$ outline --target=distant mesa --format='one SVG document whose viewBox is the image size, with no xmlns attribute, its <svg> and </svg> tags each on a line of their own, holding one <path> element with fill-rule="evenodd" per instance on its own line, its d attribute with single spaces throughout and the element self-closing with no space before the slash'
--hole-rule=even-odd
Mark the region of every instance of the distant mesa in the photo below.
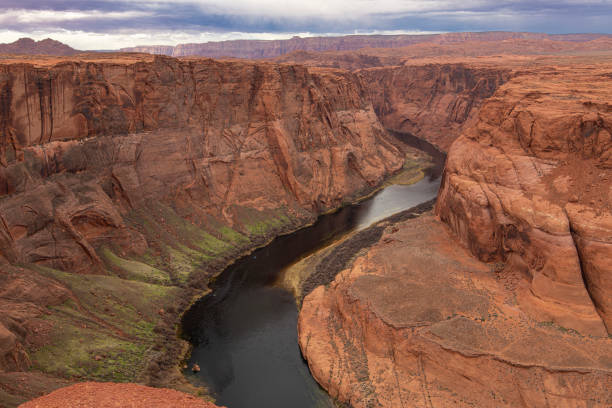
<svg viewBox="0 0 612 408">
<path fill-rule="evenodd" d="M 76 54 L 80 52 L 61 42 L 48 38 L 40 41 L 36 41 L 30 38 L 22 38 L 14 42 L 6 44 L 0 44 L 0 54 L 38 55 L 47 55 L 68 56 Z"/>
<path fill-rule="evenodd" d="M 200 56 L 214 58 L 226 57 L 255 59 L 262 58 L 273 58 L 297 51 L 319 52 L 324 51 L 351 51 L 366 48 L 399 48 L 421 43 L 442 44 L 449 44 L 473 41 L 540 40 L 583 42 L 590 41 L 604 37 L 611 38 L 608 34 L 576 34 L 552 35 L 541 33 L 515 32 L 499 32 L 474 32 L 414 35 L 350 35 L 334 37 L 312 37 L 304 38 L 297 36 L 283 40 L 233 40 L 201 43 L 179 44 L 175 46 L 162 45 L 140 46 L 119 49 L 123 52 L 138 52 L 165 55 L 174 57 L 193 56 Z"/>
</svg>

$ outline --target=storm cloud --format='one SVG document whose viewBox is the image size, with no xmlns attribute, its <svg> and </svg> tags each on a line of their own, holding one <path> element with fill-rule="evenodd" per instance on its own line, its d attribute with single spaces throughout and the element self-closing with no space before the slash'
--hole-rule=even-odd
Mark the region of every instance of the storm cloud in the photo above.
<svg viewBox="0 0 612 408">
<path fill-rule="evenodd" d="M 1 0 L 0 5 L 0 42 L 9 42 L 26 35 L 37 39 L 52 37 L 80 49 L 109 49 L 142 44 L 168 44 L 242 38 L 287 38 L 293 35 L 318 35 L 368 33 L 398 33 L 501 30 L 558 33 L 592 32 L 611 33 L 612 0 L 563 1 L 527 0 L 498 1 L 492 0 L 319 0 L 297 1 L 259 0 L 98 0 L 88 1 L 66 0 Z"/>
</svg>

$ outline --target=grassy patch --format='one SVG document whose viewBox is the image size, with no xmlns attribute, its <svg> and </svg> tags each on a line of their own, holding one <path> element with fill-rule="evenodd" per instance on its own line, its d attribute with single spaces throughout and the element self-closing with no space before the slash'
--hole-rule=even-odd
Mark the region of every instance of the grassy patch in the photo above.
<svg viewBox="0 0 612 408">
<path fill-rule="evenodd" d="M 262 211 L 245 207 L 239 207 L 235 206 L 234 210 L 245 232 L 250 236 L 256 238 L 267 238 L 282 230 L 284 228 L 292 224 L 292 220 L 286 213 L 285 209 L 267 210 Z"/>
<path fill-rule="evenodd" d="M 422 159 L 418 158 L 407 157 L 404 163 L 402 170 L 395 174 L 385 181 L 384 186 L 395 185 L 408 185 L 413 184 L 421 180 L 425 175 L 423 171 L 425 164 Z"/>
<path fill-rule="evenodd" d="M 122 273 L 121 277 L 132 280 L 137 280 L 152 283 L 167 285 L 171 283 L 169 275 L 165 272 L 159 269 L 142 262 L 122 258 L 116 255 L 108 248 L 103 248 L 100 252 L 101 256 L 112 269 L 118 268 Z"/>
<path fill-rule="evenodd" d="M 52 342 L 36 351 L 32 356 L 33 368 L 63 377 L 72 378 L 88 378 L 101 381 L 114 381 L 121 382 L 134 381 L 143 368 L 146 361 L 145 354 L 150 345 L 145 341 L 136 341 L 120 338 L 116 336 L 92 322 L 86 316 L 79 312 L 70 301 L 65 304 L 52 309 L 52 314 L 47 317 L 53 324 Z"/>
<path fill-rule="evenodd" d="M 38 272 L 59 281 L 72 291 L 79 303 L 70 300 L 59 306 L 50 308 L 50 314 L 44 317 L 53 324 L 50 343 L 33 352 L 31 358 L 35 369 L 66 377 L 78 377 L 109 381 L 135 381 L 137 376 L 147 362 L 147 353 L 158 336 L 153 330 L 161 319 L 158 311 L 172 307 L 181 292 L 180 288 L 123 279 L 115 276 L 99 275 L 78 275 L 43 267 L 36 267 Z"/>
</svg>

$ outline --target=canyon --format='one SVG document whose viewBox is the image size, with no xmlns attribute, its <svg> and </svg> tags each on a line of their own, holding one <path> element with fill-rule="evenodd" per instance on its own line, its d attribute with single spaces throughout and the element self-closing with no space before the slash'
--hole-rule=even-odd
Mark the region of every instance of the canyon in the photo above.
<svg viewBox="0 0 612 408">
<path fill-rule="evenodd" d="M 325 53 L 318 48 L 270 52 L 279 58 L 266 61 L 215 60 L 128 53 L 87 53 L 76 56 L 4 57 L 0 61 L 0 405 L 12 406 L 82 380 L 140 383 L 195 393 L 195 387 L 184 380 L 179 364 L 190 346 L 175 335 L 180 316 L 195 300 L 208 293 L 209 282 L 236 258 L 280 235 L 312 223 L 318 216 L 368 194 L 401 168 L 414 151 L 401 141 L 405 134 L 425 140 L 448 154 L 438 199 L 433 210 L 409 210 L 376 226 L 381 235 L 372 242 L 352 241 L 358 250 L 334 263 L 333 276 L 306 289 L 299 314 L 298 340 L 313 376 L 334 399 L 354 407 L 401 406 L 610 406 L 612 383 L 612 279 L 612 106 L 612 65 L 605 36 L 527 36 L 522 33 L 489 33 L 486 42 L 469 34 L 430 37 L 427 43 L 352 51 L 352 43 Z M 500 42 L 509 55 L 493 54 Z"/>
<path fill-rule="evenodd" d="M 2 370 L 12 374 L 33 368 L 53 377 L 46 382 L 55 387 L 55 377 L 106 380 L 135 380 L 142 377 L 147 383 L 169 382 L 171 370 L 181 382 L 176 359 L 184 355 L 186 344 L 175 337 L 176 319 L 194 297 L 201 296 L 214 272 L 239 254 L 274 237 L 312 221 L 318 213 L 334 208 L 380 184 L 384 176 L 402 167 L 405 158 L 381 126 L 355 74 L 284 65 L 208 61 L 182 61 L 165 57 L 120 58 L 94 55 L 90 59 L 40 60 L 38 65 L 16 62 L 1 65 L 2 125 L 0 185 L 2 297 Z M 2 387 L 9 393 L 14 392 L 10 374 L 6 374 Z"/>
</svg>

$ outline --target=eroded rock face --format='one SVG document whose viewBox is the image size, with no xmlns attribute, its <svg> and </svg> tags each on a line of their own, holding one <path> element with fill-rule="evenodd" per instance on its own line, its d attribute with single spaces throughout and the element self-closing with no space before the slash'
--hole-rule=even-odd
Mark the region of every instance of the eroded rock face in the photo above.
<svg viewBox="0 0 612 408">
<path fill-rule="evenodd" d="M 2 66 L 2 131 L 0 181 L 2 225 L 0 240 L 0 254 L 12 262 L 33 262 L 75 272 L 93 270 L 99 262 L 94 248 L 104 241 L 112 241 L 140 253 L 146 245 L 141 235 L 127 227 L 121 215 L 152 200 L 167 200 L 204 211 L 231 224 L 233 204 L 260 209 L 285 207 L 301 216 L 336 206 L 346 197 L 379 182 L 384 175 L 402 166 L 401 153 L 389 143 L 355 76 L 327 71 L 314 72 L 299 67 L 201 61 L 180 62 L 170 58 L 157 58 L 153 63 L 101 64 L 75 61 L 43 69 L 12 65 Z"/>
<path fill-rule="evenodd" d="M 428 216 L 389 227 L 378 243 L 360 255 L 326 287 L 320 286 L 304 299 L 299 319 L 299 342 L 314 376 L 334 397 L 355 407 L 439 406 L 528 407 L 553 406 L 583 406 L 606 407 L 612 403 L 612 341 L 610 337 L 611 261 L 612 121 L 608 90 L 612 87 L 610 73 L 598 66 L 566 67 L 542 67 L 517 73 L 484 102 L 475 120 L 451 146 L 436 209 L 437 218 Z"/>
<path fill-rule="evenodd" d="M 354 407 L 504 407 L 579 406 L 608 407 L 612 402 L 612 339 L 588 337 L 549 322 L 539 322 L 523 311 L 516 299 L 516 288 L 522 284 L 520 276 L 508 270 L 501 271 L 472 257 L 468 251 L 455 243 L 453 234 L 433 216 L 428 215 L 388 227 L 378 243 L 361 255 L 328 286 L 320 286 L 304 299 L 298 326 L 300 346 L 315 378 L 333 397 Z"/>
<path fill-rule="evenodd" d="M 449 153 L 445 176 L 437 205 L 437 212 L 459 238 L 479 259 L 489 262 L 503 262 L 508 269 L 519 271 L 529 284 L 519 294 L 521 306 L 539 319 L 552 321 L 585 334 L 604 336 L 612 332 L 610 300 L 612 296 L 611 274 L 612 242 L 611 216 L 612 142 L 612 110 L 609 104 L 609 90 L 612 85 L 609 75 L 595 68 L 578 71 L 563 69 L 532 73 L 517 77 L 501 88 L 481 109 L 478 122 L 454 143 Z"/>
<path fill-rule="evenodd" d="M 69 299 L 70 295 L 68 290 L 56 282 L 27 270 L 4 263 L 0 260 L 0 309 L 2 313 L 0 317 L 0 366 L 3 371 L 20 371 L 27 370 L 31 364 L 25 345 L 40 344 L 48 325 L 42 318 L 46 313 L 46 307 L 59 305 Z"/>
<path fill-rule="evenodd" d="M 375 109 L 385 127 L 398 132 L 409 133 L 424 139 L 446 151 L 454 140 L 460 135 L 462 130 L 473 124 L 483 101 L 489 97 L 513 75 L 510 69 L 502 67 L 475 67 L 459 63 L 443 64 L 404 65 L 399 67 L 372 68 L 359 71 L 365 82 L 372 85 L 369 89 Z"/>
</svg>

